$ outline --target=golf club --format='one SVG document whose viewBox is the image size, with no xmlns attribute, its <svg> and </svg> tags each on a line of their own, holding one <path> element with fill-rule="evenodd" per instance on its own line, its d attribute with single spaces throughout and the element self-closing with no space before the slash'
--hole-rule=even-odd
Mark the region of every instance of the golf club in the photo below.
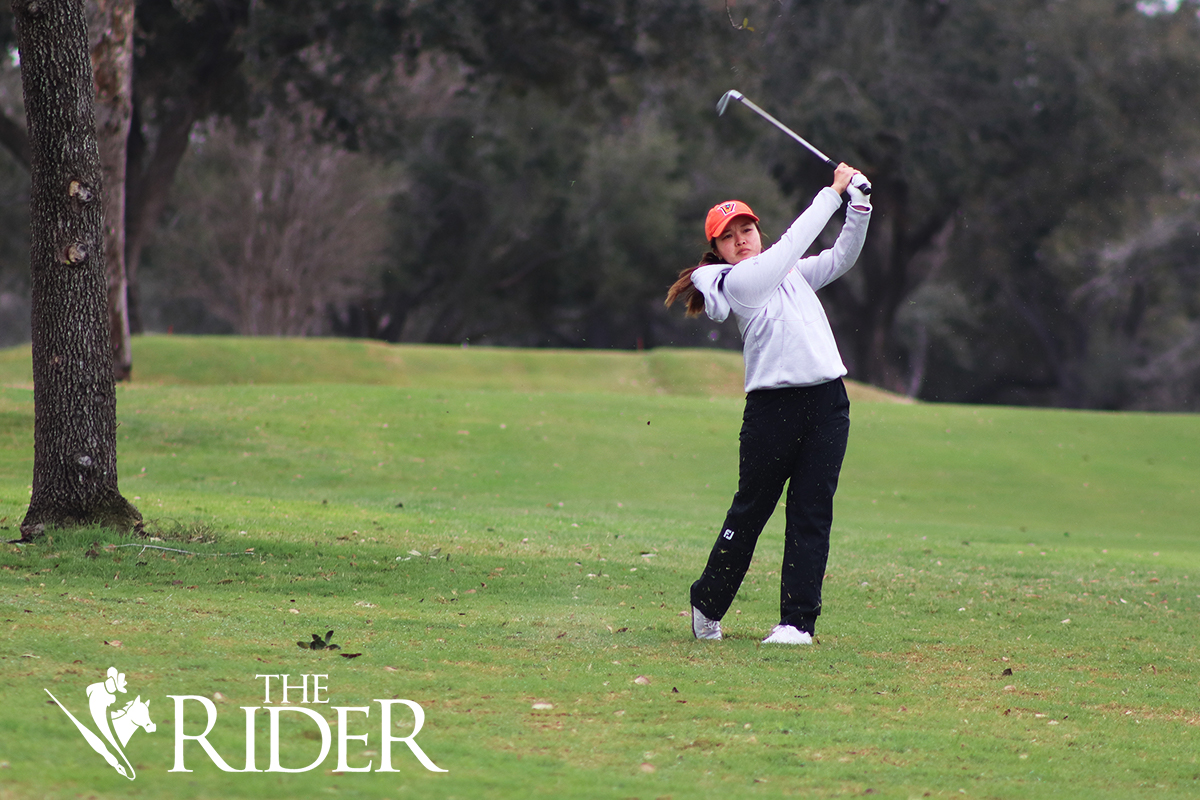
<svg viewBox="0 0 1200 800">
<path fill-rule="evenodd" d="M 832 168 L 837 168 L 838 163 L 823 153 L 767 112 L 748 99 L 740 92 L 736 90 L 730 90 L 723 95 L 718 102 L 717 107 L 718 115 L 723 115 L 730 100 L 737 100 L 790 136 Z M 871 191 L 871 186 L 859 187 L 864 194 L 869 195 Z"/>
</svg>

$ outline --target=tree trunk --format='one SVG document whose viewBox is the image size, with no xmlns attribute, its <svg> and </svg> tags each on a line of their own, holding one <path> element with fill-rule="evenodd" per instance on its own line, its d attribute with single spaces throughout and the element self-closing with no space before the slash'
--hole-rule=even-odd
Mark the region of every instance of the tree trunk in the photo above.
<svg viewBox="0 0 1200 800">
<path fill-rule="evenodd" d="M 895 319 L 905 298 L 926 279 L 945 254 L 945 238 L 951 233 L 955 206 L 948 202 L 917 222 L 911 218 L 907 182 L 893 171 L 875 179 L 871 227 L 856 269 L 860 276 L 861 298 L 844 282 L 834 282 L 827 290 L 839 310 L 839 319 L 845 321 L 837 333 L 849 339 L 852 358 L 851 377 L 899 393 L 906 393 L 914 385 L 914 375 L 925 370 L 919 363 L 924 354 L 909 353 L 910 365 L 906 375 L 894 334 Z"/>
<path fill-rule="evenodd" d="M 847 283 L 835 282 L 828 290 L 847 324 L 843 332 L 849 335 L 853 378 L 900 393 L 905 387 L 892 345 L 892 328 L 899 305 L 908 289 L 907 256 L 901 245 L 906 233 L 906 188 L 901 180 L 891 183 L 881 178 L 875 180 L 876 188 L 872 197 L 874 209 L 869 233 L 856 267 L 861 287 L 861 297 L 855 295 Z"/>
<path fill-rule="evenodd" d="M 103 201 L 107 302 L 115 378 L 119 381 L 132 379 L 132 359 L 125 259 L 126 154 L 132 113 L 132 82 L 134 11 L 134 0 L 89 0 L 91 59 L 95 84 L 97 131 L 104 190 Z"/>
<path fill-rule="evenodd" d="M 153 150 L 147 154 L 147 142 L 139 129 L 133 127 L 128 138 L 125 250 L 125 263 L 128 286 L 129 321 L 132 333 L 142 333 L 144 329 L 138 289 L 138 272 L 142 252 L 166 205 L 175 174 L 189 146 L 190 132 L 197 118 L 198 102 L 191 98 L 181 98 L 177 106 L 163 121 Z"/>
<path fill-rule="evenodd" d="M 82 0 L 13 0 L 31 152 L 31 203 L 32 346 L 35 408 L 33 485 L 30 505 L 21 527 L 23 541 L 37 538 L 47 527 L 96 524 L 128 530 L 141 528 L 141 515 L 118 491 L 116 462 L 116 398 L 106 306 L 106 283 L 102 204 L 102 178 L 96 134 L 93 79 L 88 49 L 88 31 Z"/>
</svg>

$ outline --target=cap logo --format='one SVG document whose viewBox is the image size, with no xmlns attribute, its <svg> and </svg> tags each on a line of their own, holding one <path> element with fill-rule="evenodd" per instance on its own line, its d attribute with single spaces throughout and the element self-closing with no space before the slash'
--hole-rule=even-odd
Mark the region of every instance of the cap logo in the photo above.
<svg viewBox="0 0 1200 800">
<path fill-rule="evenodd" d="M 737 203 L 735 202 L 728 202 L 720 204 L 718 207 L 721 212 L 724 216 L 728 216 L 736 211 Z"/>
</svg>

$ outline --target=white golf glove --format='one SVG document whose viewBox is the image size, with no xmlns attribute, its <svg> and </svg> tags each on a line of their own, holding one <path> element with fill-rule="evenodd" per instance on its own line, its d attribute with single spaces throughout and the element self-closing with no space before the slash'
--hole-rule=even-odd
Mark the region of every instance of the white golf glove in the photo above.
<svg viewBox="0 0 1200 800">
<path fill-rule="evenodd" d="M 855 173 L 847 189 L 850 196 L 851 204 L 869 210 L 871 209 L 870 193 L 871 187 L 869 180 L 861 173 Z"/>
</svg>

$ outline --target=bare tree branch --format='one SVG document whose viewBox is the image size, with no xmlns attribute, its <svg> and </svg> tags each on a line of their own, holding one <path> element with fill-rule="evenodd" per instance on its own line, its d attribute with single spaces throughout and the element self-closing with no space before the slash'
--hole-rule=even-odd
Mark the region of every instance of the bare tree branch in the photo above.
<svg viewBox="0 0 1200 800">
<path fill-rule="evenodd" d="M 189 167 L 176 189 L 180 225 L 162 243 L 170 249 L 188 294 L 201 302 L 244 335 L 312 335 L 324 332 L 328 308 L 344 303 L 383 251 L 385 196 L 391 184 L 364 156 L 350 153 L 333 144 L 317 141 L 311 131 L 316 127 L 315 109 L 312 118 L 297 121 L 271 112 L 258 121 L 255 139 L 243 140 L 225 123 L 203 128 L 204 142 L 199 157 L 207 162 L 206 177 Z"/>
</svg>

